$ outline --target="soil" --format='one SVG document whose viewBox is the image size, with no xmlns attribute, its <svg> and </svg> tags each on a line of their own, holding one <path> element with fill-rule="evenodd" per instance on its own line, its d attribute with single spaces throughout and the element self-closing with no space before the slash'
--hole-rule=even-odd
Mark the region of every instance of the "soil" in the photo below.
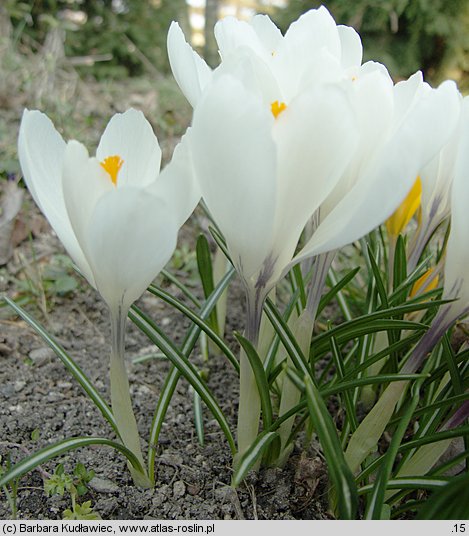
<svg viewBox="0 0 469 536">
<path fill-rule="evenodd" d="M 95 477 L 88 486 L 89 490 L 78 502 L 91 501 L 93 509 L 104 519 L 327 519 L 327 478 L 323 462 L 313 447 L 303 452 L 301 443 L 297 444 L 285 468 L 266 468 L 251 474 L 237 490 L 230 487 L 231 459 L 229 447 L 218 425 L 205 408 L 205 445 L 199 445 L 194 427 L 192 393 L 186 381 L 181 379 L 170 405 L 160 437 L 156 484 L 153 489 L 138 489 L 133 485 L 123 457 L 110 448 L 100 446 L 78 449 L 51 461 L 21 478 L 17 495 L 18 519 L 61 519 L 64 510 L 71 507 L 70 495 L 48 497 L 44 490 L 44 472 L 52 473 L 59 463 L 63 463 L 66 472 L 71 473 L 78 462 L 95 471 Z M 3 306 L 0 310 L 0 452 L 3 464 L 9 455 L 12 463 L 53 442 L 74 436 L 98 436 L 116 439 L 110 427 L 52 351 L 26 323 L 11 314 Z M 77 289 L 62 296 L 57 294 L 47 295 L 48 313 L 43 315 L 34 301 L 25 306 L 56 338 L 73 357 L 105 398 L 109 399 L 108 362 L 110 333 L 106 306 L 92 288 L 82 281 Z M 134 364 L 134 358 L 158 351 L 145 336 L 129 321 L 126 334 L 126 354 L 133 402 L 145 453 L 147 447 L 148 433 L 157 399 L 169 368 L 168 361 L 153 358 Z M 234 430 L 236 421 L 238 385 L 235 372 L 225 358 L 214 357 L 210 359 L 208 383 Z M 176 343 L 180 344 L 189 325 L 182 315 L 149 294 L 145 294 L 137 304 L 159 324 Z M 31 242 L 25 241 L 16 248 L 14 256 L 0 272 L 0 291 L 12 297 L 18 297 L 17 282 L 24 273 L 25 259 L 31 260 Z M 243 329 L 243 294 L 236 280 L 230 287 L 227 339 L 234 352 L 238 351 L 231 332 Z M 46 263 L 64 250 L 46 223 L 32 242 L 39 262 Z M 192 243 L 198 224 L 193 221 L 183 229 L 180 240 Z M 3 493 L 0 502 L 0 519 L 9 519 L 13 515 Z M 182 300 L 181 292 L 172 285 L 169 290 Z M 190 359 L 200 360 L 197 348 Z"/>
</svg>

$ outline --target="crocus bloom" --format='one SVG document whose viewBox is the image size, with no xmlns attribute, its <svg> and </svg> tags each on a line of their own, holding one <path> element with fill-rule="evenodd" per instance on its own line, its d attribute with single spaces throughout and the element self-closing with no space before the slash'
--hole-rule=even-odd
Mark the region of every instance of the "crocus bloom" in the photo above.
<svg viewBox="0 0 469 536">
<path fill-rule="evenodd" d="M 128 381 L 124 360 L 124 337 L 125 321 L 129 307 L 142 293 L 167 262 L 175 249 L 178 229 L 188 217 L 199 200 L 198 190 L 192 179 L 192 169 L 186 139 L 175 150 L 172 162 L 159 174 L 161 150 L 151 127 L 141 112 L 131 109 L 123 114 L 116 114 L 110 121 L 101 138 L 95 157 L 90 157 L 86 148 L 76 140 L 65 142 L 45 115 L 37 111 L 24 111 L 20 129 L 18 151 L 25 181 L 31 193 L 81 272 L 99 292 L 108 305 L 111 315 L 112 347 L 110 365 L 111 401 L 118 432 L 125 446 L 133 452 L 143 467 L 143 460 L 137 426 L 130 399 Z M 151 485 L 146 474 L 131 468 L 135 483 L 145 487 Z"/>
<path fill-rule="evenodd" d="M 110 307 L 120 306 L 125 310 L 138 298 L 167 262 L 175 248 L 178 229 L 191 213 L 198 201 L 197 189 L 192 180 L 189 156 L 185 140 L 176 149 L 172 163 L 160 174 L 161 149 L 151 127 L 141 112 L 131 109 L 123 114 L 116 114 L 110 121 L 101 138 L 95 157 L 90 157 L 86 148 L 76 141 L 65 142 L 47 117 L 39 111 L 25 111 L 21 122 L 18 150 L 25 181 L 34 199 L 45 215 L 71 257 L 90 284 L 96 288 Z"/>
</svg>

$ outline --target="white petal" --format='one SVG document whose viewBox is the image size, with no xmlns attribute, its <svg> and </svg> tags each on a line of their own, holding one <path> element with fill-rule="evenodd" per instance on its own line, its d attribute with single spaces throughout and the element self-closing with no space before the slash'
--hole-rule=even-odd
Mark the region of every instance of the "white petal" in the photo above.
<svg viewBox="0 0 469 536">
<path fill-rule="evenodd" d="M 146 189 L 139 189 L 132 187 L 125 187 L 121 189 L 114 189 L 100 198 L 94 209 L 88 228 L 87 241 L 99 292 L 111 308 L 122 304 L 124 308 L 128 307 L 140 296 L 169 260 L 175 248 L 178 228 L 170 208 L 163 200 L 152 194 Z"/>
<path fill-rule="evenodd" d="M 24 179 L 34 199 L 46 217 L 70 256 L 86 278 L 94 287 L 94 280 L 87 262 L 70 223 L 65 205 L 61 181 L 63 162 L 66 144 L 47 116 L 41 112 L 25 110 L 21 123 L 18 144 L 18 153 Z"/>
<path fill-rule="evenodd" d="M 356 129 L 354 114 L 345 93 L 334 86 L 324 86 L 298 96 L 277 119 L 273 129 L 273 136 L 277 146 L 279 187 L 278 189 L 276 249 L 279 253 L 289 252 L 285 257 L 282 268 L 291 260 L 292 255 L 304 226 L 336 184 L 353 155 L 358 141 L 358 133 Z"/>
<path fill-rule="evenodd" d="M 249 48 L 245 47 L 240 47 L 236 52 L 229 54 L 219 67 L 214 72 L 214 81 L 228 74 L 240 81 L 246 90 L 256 96 L 259 100 L 263 101 L 268 108 L 273 101 L 277 100 L 283 101 L 283 95 L 269 65 Z"/>
<path fill-rule="evenodd" d="M 457 317 L 469 304 L 469 278 L 467 274 L 467 268 L 469 264 L 469 249 L 467 245 L 467 239 L 469 228 L 469 212 L 468 207 L 469 197 L 469 100 L 466 96 L 463 102 L 461 137 L 455 171 L 455 175 L 452 188 L 451 215 L 451 229 L 447 247 L 445 266 L 444 298 L 454 298 L 456 294 L 460 300 L 451 304 L 451 314 Z"/>
<path fill-rule="evenodd" d="M 168 54 L 171 67 L 174 76 L 180 88 L 192 106 L 195 107 L 205 86 L 207 85 L 211 78 L 212 72 L 210 68 L 205 62 L 191 47 L 186 41 L 183 33 L 177 22 L 173 22 L 170 27 L 167 40 Z"/>
<path fill-rule="evenodd" d="M 217 43 L 222 60 L 226 58 L 240 47 L 246 47 L 252 49 L 258 56 L 267 58 L 267 52 L 259 36 L 256 32 L 254 27 L 244 21 L 241 21 L 233 17 L 226 17 L 216 23 L 214 30 Z M 269 55 L 272 53 L 269 51 Z"/>
<path fill-rule="evenodd" d="M 457 122 L 460 105 L 458 93 L 454 85 L 445 83 L 421 100 L 408 115 L 406 120 L 376 155 L 357 183 L 320 225 L 297 259 L 337 249 L 359 238 L 370 231 L 389 217 L 408 192 L 420 170 L 438 151 L 448 140 Z"/>
<path fill-rule="evenodd" d="M 284 46 L 291 54 L 295 52 L 303 58 L 308 55 L 314 53 L 324 47 L 334 56 L 340 59 L 341 55 L 339 34 L 338 33 L 336 24 L 329 12 L 323 5 L 318 9 L 309 11 L 300 16 L 299 19 L 291 24 L 286 33 L 282 45 L 282 51 Z"/>
<path fill-rule="evenodd" d="M 352 27 L 340 25 L 337 28 L 341 44 L 341 63 L 343 68 L 346 69 L 351 67 L 360 66 L 362 61 L 363 51 L 362 43 L 359 35 Z"/>
<path fill-rule="evenodd" d="M 265 51 L 272 53 L 274 54 L 283 37 L 282 34 L 278 28 L 267 15 L 258 14 L 251 19 L 251 24 L 264 47 Z"/>
<path fill-rule="evenodd" d="M 356 113 L 357 126 L 360 133 L 360 139 L 353 161 L 333 190 L 321 206 L 321 222 L 356 183 L 359 178 L 363 165 L 369 163 L 373 153 L 387 137 L 393 122 L 393 85 L 389 75 L 378 68 L 358 71 L 356 80 L 349 82 L 347 87 L 351 103 Z"/>
<path fill-rule="evenodd" d="M 165 167 L 154 184 L 149 186 L 148 190 L 166 201 L 169 207 L 170 206 L 179 227 L 188 219 L 199 202 L 201 197 L 200 187 L 195 178 L 194 168 L 189 140 L 191 133 L 191 129 L 189 128 L 179 144 L 175 148 L 171 162 Z"/>
<path fill-rule="evenodd" d="M 62 185 L 66 210 L 74 232 L 93 274 L 95 274 L 94 260 L 89 252 L 89 246 L 87 242 L 89 222 L 93 213 L 96 204 L 99 198 L 112 190 L 116 189 L 108 175 L 102 168 L 96 158 L 90 158 L 87 149 L 77 141 L 73 140 L 67 143 L 63 162 Z"/>
<path fill-rule="evenodd" d="M 450 194 L 454 173 L 460 135 L 461 135 L 459 126 L 455 130 L 450 140 L 446 145 L 432 161 L 424 167 L 420 174 L 422 185 L 421 205 L 422 209 L 422 226 L 434 219 L 434 225 L 438 225 L 445 217 L 449 215 L 450 207 Z"/>
<path fill-rule="evenodd" d="M 107 157 L 117 155 L 124 161 L 122 167 L 118 174 L 117 185 L 119 187 L 127 185 L 146 186 L 155 180 L 159 173 L 161 161 L 161 150 L 156 137 L 150 124 L 141 112 L 130 108 L 124 113 L 115 114 L 109 122 L 102 136 L 96 152 L 97 159 L 101 162 Z"/>
<path fill-rule="evenodd" d="M 327 10 L 323 6 L 316 10 L 311 10 L 304 14 L 289 27 L 273 59 L 273 64 L 282 89 L 287 100 L 293 98 L 297 93 L 304 77 L 311 81 L 313 72 L 320 76 L 320 81 L 324 82 L 332 77 L 328 75 L 329 64 L 335 73 L 340 62 L 341 55 L 339 34 L 334 20 Z M 301 87 L 305 86 L 303 81 Z"/>
<path fill-rule="evenodd" d="M 395 98 L 395 121 L 396 125 L 400 124 L 407 114 L 416 103 L 420 95 L 428 89 L 428 87 L 423 81 L 422 73 L 419 70 L 406 80 L 397 83 L 394 88 Z"/>
<path fill-rule="evenodd" d="M 197 176 L 201 186 L 202 195 L 215 221 L 226 238 L 233 260 L 246 279 L 257 276 L 272 249 L 273 222 L 276 199 L 276 153 L 270 131 L 274 119 L 269 108 L 245 90 L 239 81 L 227 75 L 216 81 L 205 94 L 194 113 L 193 130 L 191 137 L 192 153 Z"/>
</svg>

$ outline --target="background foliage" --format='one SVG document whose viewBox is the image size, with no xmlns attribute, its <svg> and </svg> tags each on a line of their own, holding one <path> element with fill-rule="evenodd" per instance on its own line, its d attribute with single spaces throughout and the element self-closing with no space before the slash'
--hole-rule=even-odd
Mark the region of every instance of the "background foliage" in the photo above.
<svg viewBox="0 0 469 536">
<path fill-rule="evenodd" d="M 159 71 L 168 72 L 169 68 L 166 51 L 166 39 L 167 31 L 172 20 L 179 20 L 183 26 L 188 25 L 186 0 L 36 0 L 32 2 L 23 2 L 16 0 L 6 0 L 6 9 L 18 34 L 43 45 L 50 28 L 59 28 L 66 32 L 65 45 L 65 54 L 70 57 L 83 56 L 105 56 L 109 60 L 91 65 L 92 73 L 98 77 L 142 75 L 146 67 L 152 67 Z M 90 71 L 90 67 L 84 66 L 85 71 Z"/>
</svg>

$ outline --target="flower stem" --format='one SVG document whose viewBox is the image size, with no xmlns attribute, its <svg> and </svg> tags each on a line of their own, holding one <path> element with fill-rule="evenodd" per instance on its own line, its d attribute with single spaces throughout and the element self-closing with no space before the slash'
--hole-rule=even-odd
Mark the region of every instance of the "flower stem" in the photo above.
<svg viewBox="0 0 469 536">
<path fill-rule="evenodd" d="M 314 257 L 312 265 L 314 270 L 313 275 L 308 293 L 306 307 L 298 318 L 294 319 L 291 326 L 292 332 L 301 350 L 305 356 L 309 356 L 310 349 L 315 319 L 329 269 L 337 251 L 332 251 L 321 255 Z M 295 406 L 300 400 L 301 394 L 297 387 L 285 374 L 283 381 L 282 388 L 279 411 L 279 416 L 282 416 Z M 281 442 L 281 452 L 277 463 L 281 465 L 285 462 L 289 455 L 291 448 L 287 443 L 294 423 L 295 417 L 293 416 L 281 425 L 279 431 Z M 291 359 L 287 356 L 287 362 L 288 366 L 293 366 Z"/>
<path fill-rule="evenodd" d="M 125 346 L 124 345 L 125 325 L 127 314 L 120 306 L 115 309 L 111 309 L 111 334 L 112 342 L 110 364 L 110 375 L 111 401 L 112 409 L 116 422 L 120 437 L 124 445 L 135 454 L 143 467 L 144 465 L 137 425 L 130 397 L 130 391 L 128 378 L 125 366 L 124 353 Z M 151 487 L 151 483 L 146 474 L 141 473 L 129 465 L 130 471 L 135 484 L 141 487 Z"/>
<path fill-rule="evenodd" d="M 237 461 L 247 450 L 256 438 L 258 434 L 261 410 L 261 405 L 259 393 L 254 375 L 248 359 L 243 349 L 241 349 L 240 356 L 240 387 L 237 432 L 238 450 L 235 461 L 235 466 Z M 258 346 L 262 315 L 262 307 L 265 298 L 254 291 L 246 290 L 247 316 L 245 335 L 255 348 Z M 261 359 L 265 356 L 260 355 Z"/>
</svg>

